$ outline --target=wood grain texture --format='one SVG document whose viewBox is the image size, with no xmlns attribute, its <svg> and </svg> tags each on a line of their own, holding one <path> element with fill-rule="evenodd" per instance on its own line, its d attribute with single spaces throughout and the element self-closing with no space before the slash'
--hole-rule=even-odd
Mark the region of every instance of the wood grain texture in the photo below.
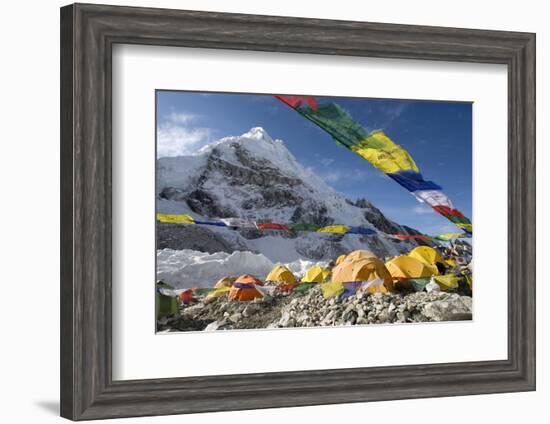
<svg viewBox="0 0 550 424">
<path fill-rule="evenodd" d="M 73 365 L 75 361 L 74 352 L 73 323 L 74 311 L 74 292 L 72 271 L 74 265 L 72 252 L 73 244 L 73 160 L 73 95 L 72 91 L 73 71 L 73 30 L 72 7 L 61 9 L 61 26 L 60 37 L 61 41 L 60 62 L 61 78 L 60 85 L 61 89 L 60 98 L 60 132 L 61 136 L 60 155 L 60 186 L 61 190 L 60 201 L 60 214 L 61 224 L 60 243 L 61 249 L 60 262 L 61 288 L 60 292 L 61 300 L 60 323 L 61 321 L 60 346 L 60 386 L 61 414 L 66 417 L 75 416 L 73 407 L 76 400 L 73 391 L 75 387 L 74 380 Z"/>
<path fill-rule="evenodd" d="M 526 33 L 275 17 L 77 4 L 61 8 L 61 415 L 74 420 L 325 404 L 535 390 L 535 35 Z M 112 46 L 117 43 L 175 46 L 393 58 L 507 64 L 509 73 L 509 261 L 509 355 L 508 360 L 403 366 L 252 374 L 129 381 L 112 381 L 111 374 L 111 255 L 111 142 L 111 68 Z"/>
</svg>

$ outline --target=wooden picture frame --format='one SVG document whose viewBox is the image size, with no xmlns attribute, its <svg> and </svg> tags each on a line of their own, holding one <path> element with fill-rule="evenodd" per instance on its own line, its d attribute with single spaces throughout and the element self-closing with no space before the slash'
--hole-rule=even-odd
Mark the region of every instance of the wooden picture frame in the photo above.
<svg viewBox="0 0 550 424">
<path fill-rule="evenodd" d="M 416 26 L 157 9 L 76 4 L 61 8 L 61 386 L 61 416 L 75 420 L 282 407 L 535 390 L 535 34 L 527 33 Z M 301 53 L 506 64 L 508 72 L 508 360 L 215 376 L 119 381 L 112 381 L 111 339 L 112 233 L 111 198 L 112 153 L 111 68 L 112 46 L 117 43 Z"/>
</svg>

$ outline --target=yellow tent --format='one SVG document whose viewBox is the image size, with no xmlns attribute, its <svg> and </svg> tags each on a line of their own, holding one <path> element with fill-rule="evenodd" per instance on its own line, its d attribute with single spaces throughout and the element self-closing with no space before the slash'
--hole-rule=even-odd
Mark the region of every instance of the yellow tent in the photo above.
<svg viewBox="0 0 550 424">
<path fill-rule="evenodd" d="M 347 255 L 343 254 L 339 256 L 338 257 L 335 262 L 336 265 L 338 265 L 347 257 L 345 256 Z"/>
<path fill-rule="evenodd" d="M 435 276 L 440 274 L 437 264 L 444 266 L 446 266 L 443 258 L 439 252 L 435 249 L 431 247 L 427 246 L 420 246 L 415 248 L 409 252 L 408 256 L 412 257 L 418 260 L 428 266 L 433 272 Z"/>
<path fill-rule="evenodd" d="M 325 281 L 330 275 L 330 270 L 317 265 L 315 265 L 308 269 L 302 279 L 302 283 L 321 283 Z"/>
<path fill-rule="evenodd" d="M 385 292 L 393 291 L 393 285 L 392 276 L 381 261 L 375 257 L 369 257 L 361 258 L 356 260 L 350 259 L 350 254 L 344 261 L 333 269 L 332 278 L 331 282 L 335 284 L 340 283 L 345 283 L 362 281 L 365 282 L 376 280 L 382 280 L 384 284 L 378 285 L 374 285 L 367 288 L 367 291 L 372 292 L 378 291 Z"/>
<path fill-rule="evenodd" d="M 195 222 L 191 215 L 185 214 L 165 214 L 157 213 L 156 216 L 158 221 L 162 223 L 166 223 L 187 224 L 194 224 Z"/>
<path fill-rule="evenodd" d="M 216 288 L 209 293 L 206 297 L 205 300 L 207 303 L 216 298 L 221 296 L 228 295 L 232 287 L 228 286 L 224 286 L 222 287 Z"/>
<path fill-rule="evenodd" d="M 415 258 L 410 256 L 398 256 L 386 262 L 385 266 L 393 277 L 393 279 L 399 281 L 411 278 L 418 278 L 429 277 L 433 275 L 432 269 L 422 262 Z"/>
<path fill-rule="evenodd" d="M 333 226 L 329 226 L 323 227 L 317 230 L 318 232 L 337 233 L 345 233 L 351 228 L 343 225 L 331 225 Z"/>
<path fill-rule="evenodd" d="M 215 284 L 214 288 L 231 287 L 233 283 L 236 279 L 238 277 L 231 276 L 227 276 L 222 278 Z"/>
<path fill-rule="evenodd" d="M 356 250 L 347 255 L 344 260 L 349 261 L 353 261 L 361 259 L 372 258 L 376 258 L 377 260 L 377 256 L 373 253 L 369 251 L 365 250 Z"/>
<path fill-rule="evenodd" d="M 293 273 L 289 269 L 282 265 L 276 265 L 267 276 L 265 280 L 278 284 L 296 284 L 297 281 Z"/>
</svg>

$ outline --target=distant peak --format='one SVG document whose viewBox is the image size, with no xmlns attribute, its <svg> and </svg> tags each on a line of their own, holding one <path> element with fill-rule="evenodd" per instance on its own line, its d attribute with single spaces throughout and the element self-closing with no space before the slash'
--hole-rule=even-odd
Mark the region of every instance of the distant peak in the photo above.
<svg viewBox="0 0 550 424">
<path fill-rule="evenodd" d="M 241 135 L 244 137 L 259 140 L 264 140 L 269 142 L 273 142 L 273 140 L 271 137 L 264 128 L 260 127 L 253 127 L 247 132 Z"/>
</svg>

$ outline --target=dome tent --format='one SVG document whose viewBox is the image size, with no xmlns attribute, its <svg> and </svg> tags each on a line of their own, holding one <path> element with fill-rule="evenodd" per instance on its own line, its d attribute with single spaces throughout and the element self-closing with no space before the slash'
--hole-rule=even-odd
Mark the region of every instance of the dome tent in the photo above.
<svg viewBox="0 0 550 424">
<path fill-rule="evenodd" d="M 219 297 L 228 295 L 232 287 L 224 286 L 223 287 L 215 288 L 211 291 L 208 294 L 205 298 L 206 303 L 210 302 Z"/>
<path fill-rule="evenodd" d="M 270 272 L 266 277 L 266 281 L 274 283 L 278 285 L 282 284 L 287 285 L 293 285 L 297 283 L 296 277 L 294 275 L 288 268 L 282 265 L 276 265 Z"/>
<path fill-rule="evenodd" d="M 323 283 L 330 275 L 330 270 L 322 267 L 318 265 L 316 265 L 309 268 L 304 275 L 302 279 L 302 283 Z"/>
<path fill-rule="evenodd" d="M 161 281 L 158 281 L 156 285 L 156 289 L 155 306 L 157 319 L 159 319 L 168 316 L 177 314 L 179 310 L 178 303 L 178 299 L 174 292 L 174 287 L 168 284 Z"/>
<path fill-rule="evenodd" d="M 367 250 L 356 250 L 346 255 L 344 261 L 352 260 L 350 261 L 355 261 L 361 259 L 371 258 L 375 258 L 378 259 L 376 255 L 373 253 Z"/>
<path fill-rule="evenodd" d="M 418 260 L 428 266 L 433 271 L 434 275 L 438 275 L 443 274 L 446 267 L 445 261 L 439 252 L 435 249 L 431 247 L 427 246 L 418 246 L 409 252 L 408 256 L 412 257 Z"/>
<path fill-rule="evenodd" d="M 343 254 L 339 256 L 338 257 L 335 262 L 335 265 L 339 265 L 346 257 L 346 254 Z"/>
<path fill-rule="evenodd" d="M 366 282 L 379 283 L 368 286 L 367 291 L 372 292 L 390 292 L 394 289 L 391 275 L 383 263 L 375 256 L 371 252 L 358 250 L 349 254 L 344 261 L 333 269 L 331 282 L 336 284 L 341 283 Z"/>
<path fill-rule="evenodd" d="M 242 301 L 249 301 L 253 300 L 257 298 L 262 298 L 263 294 L 256 288 L 256 285 L 262 286 L 263 284 L 260 280 L 255 277 L 251 275 L 246 274 L 237 278 L 233 284 L 229 292 L 229 299 L 233 300 Z"/>
<path fill-rule="evenodd" d="M 394 280 L 404 280 L 412 278 L 418 278 L 429 277 L 434 275 L 432 268 L 415 258 L 410 256 L 401 255 L 387 261 L 385 265 Z"/>
<path fill-rule="evenodd" d="M 237 278 L 233 276 L 226 276 L 217 281 L 214 287 L 216 289 L 224 287 L 231 287 L 233 283 Z"/>
</svg>

